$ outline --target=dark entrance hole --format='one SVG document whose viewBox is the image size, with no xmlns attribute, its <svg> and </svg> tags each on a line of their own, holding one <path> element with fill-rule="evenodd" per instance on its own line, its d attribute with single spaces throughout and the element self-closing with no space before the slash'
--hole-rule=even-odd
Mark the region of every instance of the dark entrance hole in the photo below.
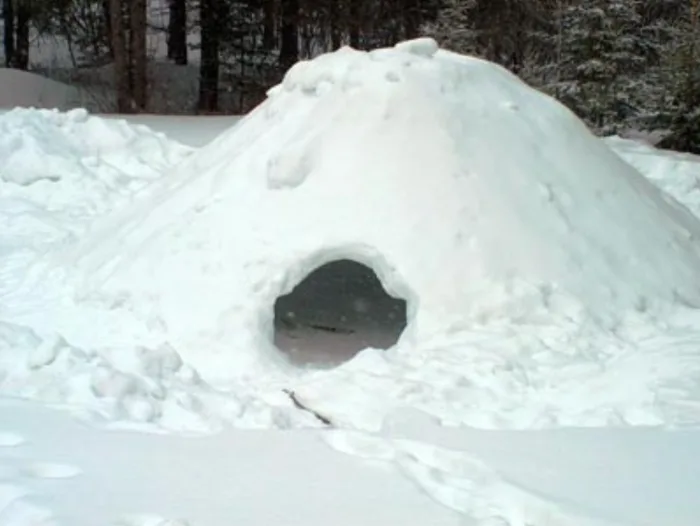
<svg viewBox="0 0 700 526">
<path fill-rule="evenodd" d="M 406 326 L 406 301 L 389 295 L 372 269 L 355 261 L 344 259 L 330 262 L 319 267 L 302 280 L 289 294 L 278 297 L 274 306 L 274 342 L 277 348 L 287 355 L 292 363 L 317 367 L 333 367 L 350 359 L 360 351 L 369 347 L 387 349 L 396 343 Z"/>
</svg>

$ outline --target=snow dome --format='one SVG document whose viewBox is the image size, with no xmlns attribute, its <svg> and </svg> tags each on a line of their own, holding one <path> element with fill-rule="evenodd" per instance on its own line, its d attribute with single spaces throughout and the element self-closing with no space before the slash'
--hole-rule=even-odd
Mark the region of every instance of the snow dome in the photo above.
<svg viewBox="0 0 700 526">
<path fill-rule="evenodd" d="M 573 299 L 579 307 L 602 318 L 666 301 L 700 302 L 699 224 L 685 209 L 661 193 L 592 134 L 570 111 L 493 63 L 441 50 L 428 38 L 365 53 L 347 48 L 296 64 L 262 104 L 236 125 L 186 160 L 129 211 L 114 217 L 72 256 L 83 281 L 82 298 L 108 297 L 157 325 L 201 371 L 214 375 L 234 374 L 238 363 L 280 358 L 274 343 L 275 304 L 318 268 L 337 261 L 350 261 L 370 269 L 389 298 L 404 302 L 405 328 L 396 337 L 408 346 L 501 317 L 527 316 L 532 310 L 561 308 L 553 299 L 559 292 Z"/>
</svg>

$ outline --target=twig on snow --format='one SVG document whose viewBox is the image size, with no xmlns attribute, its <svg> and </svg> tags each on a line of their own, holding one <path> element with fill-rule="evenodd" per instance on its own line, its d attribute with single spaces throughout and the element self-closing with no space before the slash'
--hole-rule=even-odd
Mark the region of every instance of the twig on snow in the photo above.
<svg viewBox="0 0 700 526">
<path fill-rule="evenodd" d="M 298 398 L 294 391 L 287 389 L 283 389 L 283 393 L 287 394 L 293 403 L 297 408 L 312 414 L 320 421 L 325 425 L 333 427 L 332 421 L 327 417 L 323 415 L 312 409 L 298 399 Z"/>
</svg>

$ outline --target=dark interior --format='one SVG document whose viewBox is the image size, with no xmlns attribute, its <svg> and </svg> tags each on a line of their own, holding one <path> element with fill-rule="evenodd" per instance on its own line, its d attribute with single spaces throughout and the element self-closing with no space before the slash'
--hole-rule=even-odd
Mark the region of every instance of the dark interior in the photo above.
<svg viewBox="0 0 700 526">
<path fill-rule="evenodd" d="M 350 359 L 360 351 L 368 347 L 386 349 L 395 344 L 406 326 L 406 301 L 388 295 L 374 271 L 363 264 L 347 259 L 330 262 L 319 267 L 302 280 L 289 294 L 278 297 L 274 306 L 274 343 L 289 359 L 292 363 L 317 367 L 333 367 Z"/>
</svg>

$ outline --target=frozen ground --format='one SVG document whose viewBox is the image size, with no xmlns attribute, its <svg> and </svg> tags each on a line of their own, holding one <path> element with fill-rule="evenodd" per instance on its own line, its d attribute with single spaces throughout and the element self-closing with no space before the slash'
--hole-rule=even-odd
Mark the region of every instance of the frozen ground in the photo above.
<svg viewBox="0 0 700 526">
<path fill-rule="evenodd" d="M 700 523 L 700 356 L 700 318 L 695 308 L 677 303 L 655 308 L 646 288 L 649 306 L 622 312 L 611 325 L 584 314 L 570 297 L 552 291 L 547 305 L 535 302 L 527 290 L 495 287 L 490 316 L 471 326 L 403 343 L 388 351 L 367 349 L 335 369 L 306 369 L 273 363 L 245 370 L 238 356 L 252 350 L 225 330 L 230 355 L 221 362 L 224 382 L 204 373 L 210 349 L 176 337 L 184 329 L 162 322 L 174 305 L 155 295 L 145 303 L 128 294 L 85 298 L 64 279 L 79 271 L 67 256 L 77 245 L 84 254 L 86 238 L 103 255 L 116 246 L 115 272 L 139 256 L 127 242 L 139 231 L 141 214 L 161 222 L 140 248 L 146 255 L 161 242 L 163 227 L 173 234 L 155 269 L 166 269 L 171 249 L 186 257 L 187 269 L 211 277 L 212 288 L 201 296 L 193 285 L 201 276 L 172 274 L 191 311 L 192 325 L 208 321 L 199 315 L 221 299 L 215 287 L 232 262 L 221 258 L 221 237 L 245 230 L 232 226 L 237 220 L 253 229 L 230 200 L 222 202 L 222 221 L 205 223 L 198 239 L 188 227 L 224 197 L 228 178 L 240 181 L 256 162 L 278 174 L 305 165 L 302 159 L 281 155 L 271 165 L 265 141 L 267 126 L 294 147 L 307 148 L 298 124 L 323 123 L 323 118 L 303 120 L 315 107 L 314 98 L 333 92 L 342 72 L 309 68 L 292 78 L 267 114 L 284 118 L 257 127 L 258 137 L 231 133 L 211 143 L 225 119 L 144 118 L 130 122 L 73 113 L 17 110 L 0 116 L 0 526 L 127 526 L 215 526 L 219 524 L 372 524 L 514 526 L 694 526 Z M 697 159 L 614 138 L 605 142 L 653 182 L 698 214 L 695 179 L 700 176 Z M 367 104 L 362 120 L 394 134 L 398 150 L 434 154 L 436 143 L 414 143 L 404 112 L 393 113 L 390 89 L 376 105 Z M 610 181 L 598 173 L 599 189 L 620 211 L 616 228 L 641 205 L 624 201 L 614 176 L 635 177 L 596 143 Z M 512 150 L 525 182 L 537 180 L 558 154 L 535 142 Z M 549 189 L 562 200 L 559 214 L 574 225 L 611 213 L 579 196 L 574 208 L 553 179 Z M 645 285 L 627 277 L 611 253 L 602 261 L 599 248 L 590 248 L 585 269 L 563 277 L 592 275 L 592 268 L 614 269 L 622 292 L 643 290 Z M 484 187 L 473 187 L 484 196 L 507 195 L 512 201 L 490 201 L 485 215 L 498 227 L 526 191 L 484 193 Z M 511 86 L 511 106 L 471 108 L 476 118 L 509 123 L 519 89 Z M 381 185 L 380 172 L 402 159 L 378 148 L 363 167 Z M 489 153 L 475 172 L 497 178 L 491 159 L 500 153 L 496 140 L 470 144 Z M 611 231 L 595 234 L 607 225 L 593 222 L 592 239 L 614 239 L 626 255 L 639 250 Z M 412 99 L 422 84 L 414 83 L 399 106 L 432 115 L 424 99 Z M 374 136 L 345 114 L 342 131 L 359 130 L 355 141 Z M 421 59 L 398 55 L 417 68 L 432 51 L 423 43 L 412 50 Z M 547 133 L 549 120 L 562 117 L 541 111 L 537 119 L 538 133 Z M 280 190 L 289 196 L 325 174 L 311 170 L 306 183 Z M 350 89 L 361 86 L 361 58 L 351 68 Z M 204 198 L 197 215 L 171 206 Z M 387 58 L 395 67 L 386 78 L 381 64 L 372 72 L 384 80 L 407 72 Z M 318 342 L 312 353 L 329 354 L 336 340 Z M 475 141 L 498 133 L 478 125 L 479 135 L 463 131 Z M 356 158 L 331 156 L 351 174 Z M 518 126 L 535 125 L 521 103 Z M 485 69 L 474 69 L 471 81 L 490 82 Z M 239 182 L 235 188 L 251 200 L 255 191 Z M 646 237 L 654 251 L 665 232 Z M 666 245 L 668 266 L 679 265 L 674 252 Z M 549 254 L 551 249 L 540 237 L 528 238 Z M 115 222 L 130 228 L 104 231 L 101 226 Z M 569 130 L 574 144 L 594 144 Z M 561 242 L 580 236 L 580 228 L 571 228 Z M 373 91 L 366 87 L 354 92 L 367 98 Z M 163 202 L 178 214 L 162 215 Z M 692 234 L 683 247 L 692 254 Z M 345 108 L 331 99 L 333 111 Z M 267 170 L 257 181 L 265 187 Z M 576 185 L 588 181 L 578 172 Z M 331 421 L 325 425 L 313 412 Z"/>
</svg>

